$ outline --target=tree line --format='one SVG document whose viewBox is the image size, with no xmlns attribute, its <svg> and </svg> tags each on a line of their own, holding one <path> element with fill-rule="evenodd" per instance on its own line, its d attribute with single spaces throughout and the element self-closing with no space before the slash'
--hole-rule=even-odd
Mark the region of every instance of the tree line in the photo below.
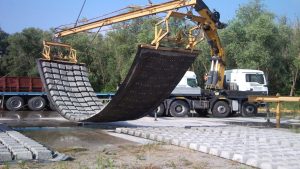
<svg viewBox="0 0 300 169">
<path fill-rule="evenodd" d="M 283 95 L 296 95 L 299 90 L 300 85 L 297 81 L 299 77 L 300 57 L 300 22 L 298 19 L 292 23 L 288 22 L 286 17 L 279 17 L 265 9 L 263 3 L 259 0 L 253 0 L 238 9 L 234 18 L 229 21 L 227 28 L 219 31 L 219 35 L 224 48 L 226 57 L 225 61 L 227 69 L 239 68 L 256 69 L 266 72 L 270 94 L 279 93 Z M 112 26 L 113 29 L 102 34 L 98 34 L 94 32 L 85 32 L 62 38 L 62 42 L 72 45 L 77 51 L 79 61 L 85 63 L 89 70 L 91 83 L 96 91 L 115 91 L 117 86 L 125 77 L 135 56 L 137 45 L 143 43 L 151 43 L 154 36 L 154 26 L 159 20 L 152 16 L 148 16 Z M 54 30 L 49 30 L 45 31 L 37 28 L 27 28 L 20 32 L 12 34 L 8 34 L 0 28 L 0 77 L 5 76 L 38 76 L 36 65 L 36 59 L 41 57 L 43 46 L 42 40 L 51 40 L 54 34 Z M 203 76 L 210 64 L 210 55 L 208 43 L 202 42 L 198 46 L 202 51 L 197 59 L 191 67 L 191 70 L 195 71 L 198 76 L 200 86 L 204 86 Z M 180 29 L 181 22 L 172 19 L 171 26 L 171 30 Z"/>
</svg>

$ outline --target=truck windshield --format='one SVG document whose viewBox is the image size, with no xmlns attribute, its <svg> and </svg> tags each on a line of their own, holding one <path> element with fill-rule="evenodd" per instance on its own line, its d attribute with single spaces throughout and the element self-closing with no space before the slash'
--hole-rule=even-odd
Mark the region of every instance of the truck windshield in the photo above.
<svg viewBox="0 0 300 169">
<path fill-rule="evenodd" d="M 193 78 L 187 78 L 187 84 L 191 87 L 198 87 L 197 80 Z"/>
<path fill-rule="evenodd" d="M 264 75 L 262 74 L 246 74 L 246 82 L 256 82 L 260 84 L 264 84 Z"/>
</svg>

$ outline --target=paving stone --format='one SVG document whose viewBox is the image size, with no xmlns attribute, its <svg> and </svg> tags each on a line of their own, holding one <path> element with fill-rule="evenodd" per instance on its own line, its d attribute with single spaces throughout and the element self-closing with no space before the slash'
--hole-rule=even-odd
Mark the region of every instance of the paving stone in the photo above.
<svg viewBox="0 0 300 169">
<path fill-rule="evenodd" d="M 182 140 L 174 138 L 173 140 L 172 138 L 171 144 L 174 145 L 179 146 L 180 145 L 180 141 Z M 151 134 L 150 133 L 150 135 L 151 135 Z"/>
<path fill-rule="evenodd" d="M 52 152 L 50 150 L 44 149 L 36 149 L 32 150 L 32 151 L 35 157 L 35 159 L 42 160 L 48 160 L 52 158 Z"/>
<path fill-rule="evenodd" d="M 26 150 L 22 151 L 13 152 L 14 160 L 29 160 L 33 159 L 32 153 L 29 151 L 24 151 Z"/>
<path fill-rule="evenodd" d="M 115 132 L 116 131 L 118 133 L 122 133 L 122 128 L 116 128 Z"/>
<path fill-rule="evenodd" d="M 278 131 L 270 132 L 270 130 L 262 129 L 256 129 L 244 127 L 225 127 L 213 128 L 209 127 L 185 128 L 174 128 L 167 127 L 163 128 L 138 128 L 134 130 L 142 133 L 137 135 L 140 137 L 165 142 L 175 145 L 185 147 L 229 159 L 232 159 L 255 167 L 268 168 L 278 168 L 278 166 L 285 167 L 285 161 L 298 161 L 300 157 L 300 142 L 297 134 L 291 133 L 286 134 L 285 132 Z M 296 167 L 297 163 L 293 165 L 291 162 L 286 166 Z"/>
<path fill-rule="evenodd" d="M 211 147 L 209 151 L 209 154 L 217 156 L 220 156 L 221 153 L 221 149 L 218 147 Z"/>
<path fill-rule="evenodd" d="M 150 135 L 149 133 L 143 132 L 142 131 L 141 137 L 144 138 L 148 139 Z"/>
<path fill-rule="evenodd" d="M 134 135 L 134 130 L 129 130 L 128 133 L 130 135 Z"/>
<path fill-rule="evenodd" d="M 192 142 L 192 143 L 189 144 L 189 148 L 193 150 L 198 150 L 200 145 L 197 143 Z"/>
<path fill-rule="evenodd" d="M 234 151 L 230 150 L 222 150 L 220 154 L 220 157 L 228 159 L 232 159 L 234 154 Z"/>
<path fill-rule="evenodd" d="M 150 140 L 156 140 L 157 134 L 150 134 L 149 137 Z"/>
<path fill-rule="evenodd" d="M 204 153 L 208 153 L 210 149 L 209 146 L 201 145 L 200 145 L 198 150 Z"/>
<path fill-rule="evenodd" d="M 138 137 L 141 136 L 142 132 L 140 131 L 135 131 L 134 136 Z"/>
</svg>

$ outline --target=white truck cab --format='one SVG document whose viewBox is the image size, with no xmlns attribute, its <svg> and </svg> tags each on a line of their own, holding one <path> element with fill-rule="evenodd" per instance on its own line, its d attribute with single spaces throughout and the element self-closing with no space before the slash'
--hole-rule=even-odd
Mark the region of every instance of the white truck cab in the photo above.
<svg viewBox="0 0 300 169">
<path fill-rule="evenodd" d="M 225 73 L 225 85 L 234 84 L 236 85 L 238 91 L 251 91 L 268 93 L 268 89 L 266 79 L 263 71 L 258 70 L 246 69 L 234 69 L 230 70 L 226 70 Z"/>
<path fill-rule="evenodd" d="M 193 88 L 198 87 L 197 77 L 195 73 L 196 72 L 191 71 L 187 71 L 184 76 L 183 76 L 181 80 L 177 85 L 176 87 L 180 87 Z"/>
</svg>

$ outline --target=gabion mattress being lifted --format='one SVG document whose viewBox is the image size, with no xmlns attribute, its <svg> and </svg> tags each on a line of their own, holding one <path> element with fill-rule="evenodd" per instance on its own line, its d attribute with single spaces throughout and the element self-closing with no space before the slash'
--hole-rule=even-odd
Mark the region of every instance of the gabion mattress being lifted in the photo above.
<svg viewBox="0 0 300 169">
<path fill-rule="evenodd" d="M 191 65 L 198 54 L 198 52 L 168 48 L 163 48 L 155 49 L 151 46 L 146 46 L 140 45 L 136 56 L 127 76 L 114 97 L 107 105 L 103 105 L 97 97 L 89 81 L 87 70 L 84 64 L 77 64 L 61 61 L 53 61 L 41 59 L 37 61 L 40 75 L 46 91 L 50 100 L 60 114 L 67 119 L 78 122 L 80 121 L 93 122 L 105 122 L 129 120 L 133 120 L 144 116 L 155 109 L 165 98 L 167 98 L 178 83 L 186 71 Z"/>
</svg>

